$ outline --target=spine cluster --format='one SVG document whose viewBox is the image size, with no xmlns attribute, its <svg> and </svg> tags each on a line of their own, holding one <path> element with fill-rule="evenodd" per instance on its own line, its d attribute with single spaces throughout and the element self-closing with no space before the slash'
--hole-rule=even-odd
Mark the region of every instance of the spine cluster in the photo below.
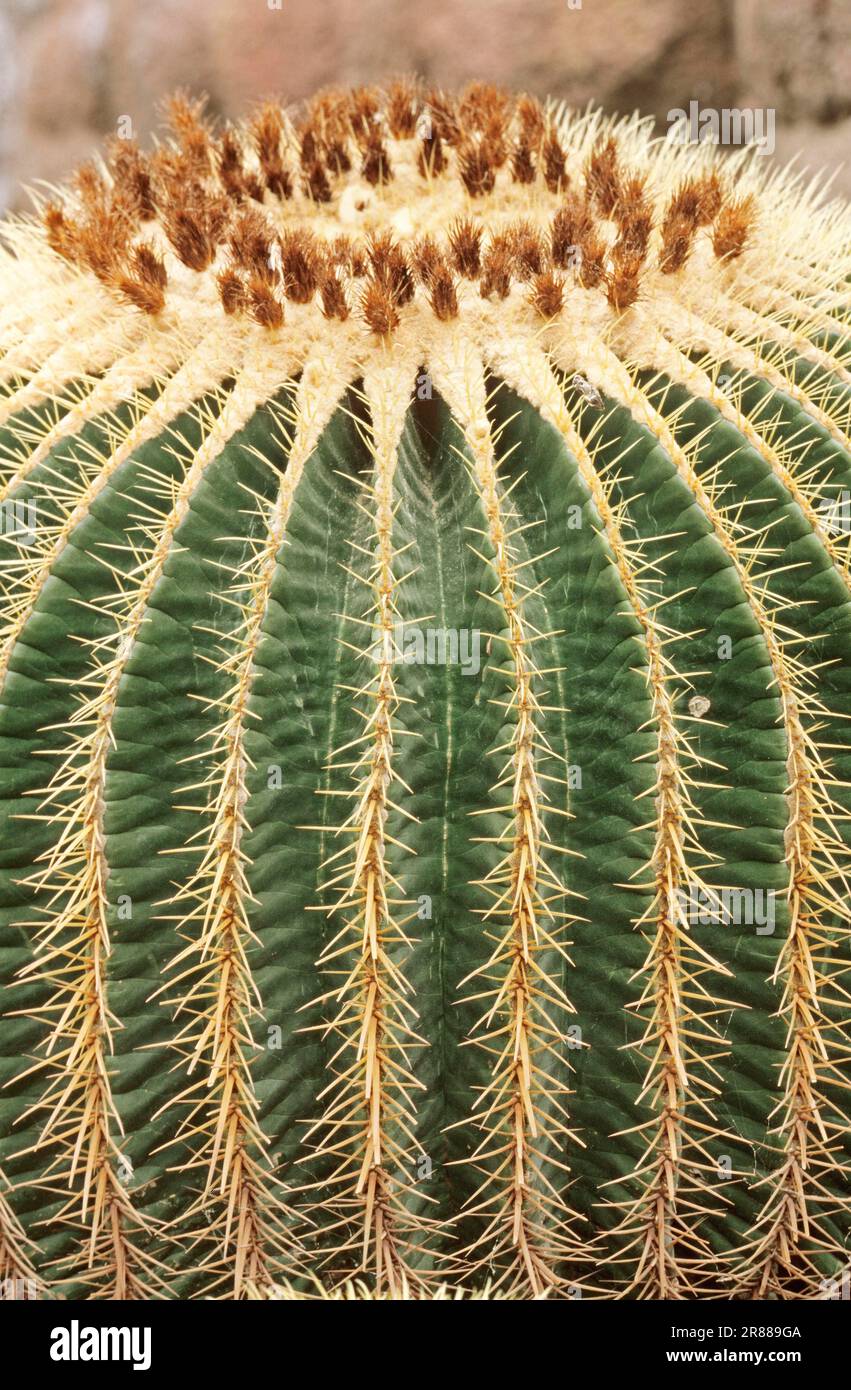
<svg viewBox="0 0 851 1390">
<path fill-rule="evenodd" d="M 103 171 L 85 164 L 76 175 L 72 210 L 51 202 L 44 212 L 48 238 L 53 249 L 151 316 L 164 312 L 171 258 L 195 273 L 213 272 L 224 313 L 246 315 L 265 328 L 278 329 L 286 321 L 286 305 L 317 302 L 328 319 L 359 313 L 370 331 L 382 337 L 393 332 L 418 283 L 439 320 L 459 314 L 458 283 L 467 280 L 487 299 L 505 299 L 514 284 L 527 285 L 530 301 L 545 319 L 560 313 L 567 293 L 600 288 L 616 313 L 631 307 L 640 295 L 643 275 L 654 266 L 667 276 L 684 268 L 701 228 L 708 230 L 715 256 L 722 261 L 741 256 L 755 221 L 753 197 L 731 197 L 715 170 L 687 179 L 660 203 L 641 172 L 625 167 L 615 136 L 601 137 L 573 176 L 557 126 L 534 98 L 513 99 L 486 84 L 474 83 L 458 98 L 396 82 L 385 95 L 369 89 L 323 95 L 294 122 L 276 105 L 264 105 L 245 130 L 230 126 L 216 135 L 197 104 L 175 98 L 168 109 L 173 142 L 148 157 L 133 142 L 114 140 Z M 455 181 L 469 210 L 439 237 L 329 235 L 323 208 L 340 214 L 360 186 L 391 203 Z M 494 230 L 485 228 L 499 176 L 526 192 L 531 216 L 510 218 Z M 413 163 L 408 152 L 398 174 L 406 192 L 395 192 L 393 160 L 413 144 L 419 148 Z"/>
</svg>

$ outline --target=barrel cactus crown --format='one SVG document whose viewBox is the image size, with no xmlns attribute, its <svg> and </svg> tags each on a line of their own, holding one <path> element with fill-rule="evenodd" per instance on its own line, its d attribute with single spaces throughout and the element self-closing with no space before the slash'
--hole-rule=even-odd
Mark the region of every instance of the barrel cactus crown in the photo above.
<svg viewBox="0 0 851 1390">
<path fill-rule="evenodd" d="M 4 1011 L 0 1027 L 0 1270 L 7 1296 L 114 1298 L 299 1296 L 365 1286 L 375 1297 L 827 1298 L 849 1261 L 848 868 L 851 750 L 849 214 L 818 187 L 759 158 L 655 139 L 647 122 L 571 112 L 475 83 L 456 97 L 400 80 L 383 91 L 324 92 L 299 112 L 266 103 L 239 126 L 215 127 L 198 103 L 178 96 L 152 154 L 123 139 L 2 231 L 0 897 Z"/>
</svg>

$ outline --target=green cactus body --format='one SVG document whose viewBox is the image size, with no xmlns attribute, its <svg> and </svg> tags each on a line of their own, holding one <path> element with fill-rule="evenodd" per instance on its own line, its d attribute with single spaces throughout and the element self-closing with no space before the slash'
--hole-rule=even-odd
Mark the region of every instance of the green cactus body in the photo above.
<svg viewBox="0 0 851 1390">
<path fill-rule="evenodd" d="M 240 1297 L 364 1281 L 376 1296 L 430 1296 L 445 1286 L 506 1297 L 824 1297 L 848 1262 L 848 1018 L 849 524 L 848 213 L 789 175 L 766 175 L 760 159 L 653 141 L 645 123 L 575 115 L 474 85 L 456 99 L 398 82 L 386 91 L 322 95 L 296 118 L 268 105 L 244 126 L 217 132 L 185 101 L 172 104 L 170 137 L 149 157 L 122 140 L 36 216 L 6 223 L 2 263 L 1 961 L 0 1276 L 51 1297 Z"/>
</svg>

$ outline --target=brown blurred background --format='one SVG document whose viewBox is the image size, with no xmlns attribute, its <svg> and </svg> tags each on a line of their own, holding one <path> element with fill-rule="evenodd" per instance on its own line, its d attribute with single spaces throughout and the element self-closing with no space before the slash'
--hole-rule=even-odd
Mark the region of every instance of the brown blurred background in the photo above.
<svg viewBox="0 0 851 1390">
<path fill-rule="evenodd" d="M 481 77 L 582 106 L 592 98 L 610 111 L 653 113 L 664 125 L 667 110 L 698 100 L 703 107 L 760 106 L 776 110 L 777 156 L 785 160 L 801 150 L 807 166 L 837 168 L 851 150 L 851 0 L 623 0 L 0 0 L 0 206 L 25 204 L 20 182 L 61 177 L 105 135 L 128 127 L 144 142 L 161 96 L 181 85 L 208 92 L 214 113 L 235 116 L 257 97 L 276 95 L 295 101 L 323 84 L 367 81 L 408 70 L 450 86 Z M 850 166 L 838 175 L 836 187 L 851 196 Z"/>
</svg>

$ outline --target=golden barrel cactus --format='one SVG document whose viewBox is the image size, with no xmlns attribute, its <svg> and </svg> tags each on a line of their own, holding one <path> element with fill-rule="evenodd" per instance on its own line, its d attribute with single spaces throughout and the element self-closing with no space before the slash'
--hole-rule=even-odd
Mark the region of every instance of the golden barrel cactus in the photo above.
<svg viewBox="0 0 851 1390">
<path fill-rule="evenodd" d="M 847 1266 L 849 1226 L 848 831 L 851 693 L 848 522 L 851 463 L 848 210 L 757 157 L 654 139 L 647 122 L 581 115 L 474 83 L 456 97 L 399 80 L 385 90 L 326 91 L 297 113 L 266 103 L 239 126 L 217 127 L 181 96 L 152 154 L 123 139 L 3 231 L 1 316 L 0 941 L 5 983 L 0 1031 L 0 1272 L 12 1294 L 104 1298 L 299 1296 L 364 1280 L 378 1297 L 462 1290 L 519 1298 L 821 1298 Z"/>
</svg>

